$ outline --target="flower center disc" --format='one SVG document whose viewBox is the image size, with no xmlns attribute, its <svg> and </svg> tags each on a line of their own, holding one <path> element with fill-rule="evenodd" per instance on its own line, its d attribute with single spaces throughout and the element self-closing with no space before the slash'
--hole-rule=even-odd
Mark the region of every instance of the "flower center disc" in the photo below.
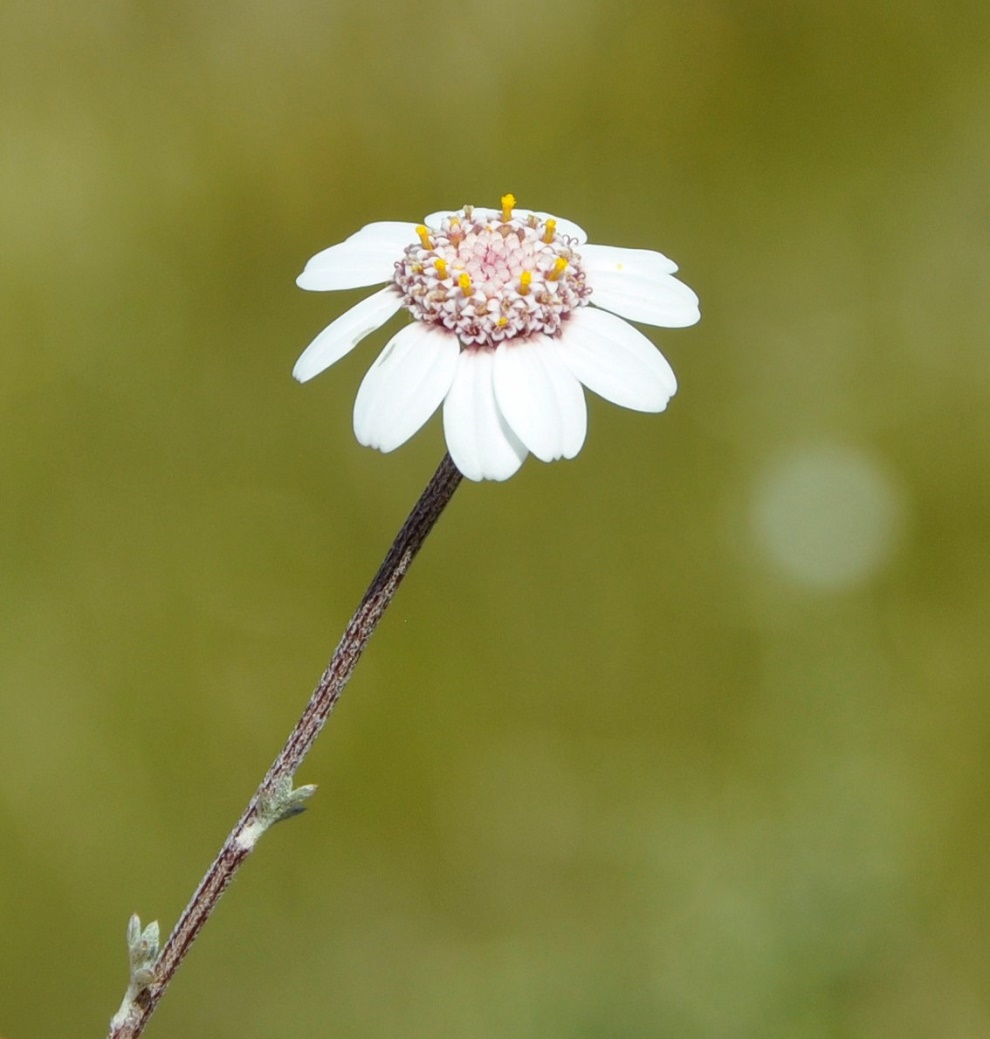
<svg viewBox="0 0 990 1039">
<path fill-rule="evenodd" d="M 515 199 L 506 195 L 501 212 L 470 207 L 444 217 L 439 227 L 418 227 L 420 243 L 409 246 L 396 266 L 394 282 L 403 297 L 403 304 L 416 320 L 439 326 L 457 335 L 465 348 L 491 349 L 504 340 L 536 334 L 559 336 L 562 323 L 573 308 L 587 304 L 591 290 L 586 286 L 580 257 L 572 247 L 573 239 L 556 232 L 556 221 L 529 214 L 511 215 Z"/>
</svg>

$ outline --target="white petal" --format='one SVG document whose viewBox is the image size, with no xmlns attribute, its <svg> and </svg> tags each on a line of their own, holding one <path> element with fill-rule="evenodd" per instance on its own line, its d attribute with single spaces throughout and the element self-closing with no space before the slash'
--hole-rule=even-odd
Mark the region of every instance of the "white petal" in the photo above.
<svg viewBox="0 0 990 1039">
<path fill-rule="evenodd" d="M 301 354 L 293 368 L 292 376 L 301 382 L 306 382 L 345 356 L 366 336 L 386 322 L 401 306 L 401 297 L 392 285 L 377 292 L 348 310 L 320 333 Z"/>
<path fill-rule="evenodd" d="M 546 213 L 537 211 L 531 211 L 542 223 L 551 218 L 556 221 L 556 232 L 565 236 L 575 239 L 579 245 L 584 245 L 587 241 L 587 233 L 577 224 L 569 220 Z"/>
<path fill-rule="evenodd" d="M 582 249 L 581 254 L 585 260 L 587 269 L 608 272 L 620 272 L 628 268 L 634 268 L 658 276 L 675 273 L 678 269 L 678 265 L 661 253 L 651 250 L 626 248 L 591 244 Z"/>
<path fill-rule="evenodd" d="M 637 411 L 662 412 L 677 388 L 676 378 L 668 362 L 647 337 L 623 320 L 604 311 L 586 307 L 571 313 L 559 342 L 561 357 L 571 373 L 587 387 L 608 401 Z"/>
<path fill-rule="evenodd" d="M 401 259 L 404 248 L 416 240 L 415 226 L 391 222 L 367 225 L 345 241 L 313 255 L 295 282 L 300 288 L 317 291 L 338 290 L 372 285 L 390 280 L 393 276 L 396 262 Z M 412 228 L 411 239 L 407 232 Z"/>
<path fill-rule="evenodd" d="M 428 215 L 424 218 L 423 222 L 428 228 L 439 229 L 445 219 L 452 216 L 458 215 L 462 212 L 462 208 L 449 209 L 432 213 Z M 480 210 L 475 208 L 475 215 L 488 212 L 487 210 Z"/>
<path fill-rule="evenodd" d="M 447 447 L 453 461 L 462 474 L 472 480 L 490 479 L 506 480 L 518 470 L 528 453 L 526 448 L 507 425 L 495 401 L 492 379 L 493 352 L 486 350 L 464 350 L 459 357 L 453 383 L 444 401 L 443 418 Z"/>
<path fill-rule="evenodd" d="M 591 301 L 596 305 L 628 319 L 663 327 L 685 327 L 699 321 L 698 297 L 689 287 L 671 276 L 677 266 L 661 253 L 645 250 L 589 245 L 580 249 L 588 284 L 592 290 Z"/>
<path fill-rule="evenodd" d="M 441 227 L 442 223 L 445 218 L 454 214 L 457 210 L 445 210 L 432 213 L 424 217 L 423 224 L 429 228 L 438 229 Z"/>
<path fill-rule="evenodd" d="M 354 406 L 354 430 L 359 443 L 388 452 L 399 446 L 417 432 L 438 407 L 451 385 L 459 353 L 459 343 L 454 335 L 420 323 L 412 323 L 393 337 L 368 371 L 359 389 Z"/>
<path fill-rule="evenodd" d="M 551 461 L 561 457 L 572 458 L 580 451 L 585 437 L 587 420 L 586 405 L 580 384 L 569 371 L 559 355 L 557 342 L 547 336 L 535 336 L 523 341 L 516 340 L 501 343 L 494 354 L 493 383 L 499 409 L 510 427 L 528 449 L 542 461 Z"/>
<path fill-rule="evenodd" d="M 418 241 L 415 223 L 396 221 L 382 221 L 366 225 L 356 232 L 348 237 L 347 241 L 353 241 L 357 239 L 384 241 L 391 242 L 400 253 L 405 247 Z"/>
<path fill-rule="evenodd" d="M 542 212 L 515 207 L 513 211 L 515 216 L 524 219 L 530 215 L 535 215 L 542 223 L 551 218 L 556 221 L 556 229 L 558 233 L 576 239 L 579 244 L 587 242 L 587 233 L 574 222 Z M 474 207 L 473 212 L 474 217 L 484 222 L 492 222 L 501 220 L 501 210 L 481 207 Z M 423 223 L 429 227 L 439 228 L 445 218 L 460 212 L 460 210 L 446 210 L 432 213 L 425 217 Z"/>
</svg>

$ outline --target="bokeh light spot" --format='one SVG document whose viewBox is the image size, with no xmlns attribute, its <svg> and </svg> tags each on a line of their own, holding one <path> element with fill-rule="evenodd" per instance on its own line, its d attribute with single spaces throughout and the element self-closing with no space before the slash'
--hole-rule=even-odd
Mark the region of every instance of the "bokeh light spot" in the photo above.
<svg viewBox="0 0 990 1039">
<path fill-rule="evenodd" d="M 772 458 L 754 483 L 750 514 L 751 534 L 762 553 L 789 581 L 812 590 L 839 591 L 863 585 L 886 564 L 900 540 L 905 516 L 905 502 L 896 479 L 882 463 L 859 450 L 830 443 L 794 449 Z"/>
</svg>

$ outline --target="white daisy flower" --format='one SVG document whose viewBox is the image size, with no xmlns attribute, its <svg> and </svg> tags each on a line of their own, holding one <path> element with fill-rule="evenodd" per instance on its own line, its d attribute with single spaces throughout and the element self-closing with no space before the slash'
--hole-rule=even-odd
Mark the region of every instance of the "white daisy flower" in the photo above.
<svg viewBox="0 0 990 1039">
<path fill-rule="evenodd" d="M 417 432 L 442 403 L 445 438 L 453 462 L 467 478 L 503 480 L 514 474 L 530 452 L 545 462 L 575 456 L 583 446 L 588 418 L 582 385 L 615 404 L 643 412 L 662 412 L 676 389 L 675 373 L 653 344 L 626 320 L 664 327 L 686 327 L 700 320 L 697 294 L 672 276 L 678 266 L 658 252 L 587 244 L 587 234 L 575 224 L 543 213 L 516 209 L 514 196 L 506 195 L 500 211 L 466 206 L 458 212 L 430 214 L 422 223 L 376 222 L 311 258 L 296 283 L 306 290 L 336 290 L 388 283 L 333 322 L 301 353 L 292 374 L 303 383 L 332 365 L 404 307 L 415 319 L 391 338 L 362 381 L 354 406 L 354 431 L 360 443 L 388 453 Z"/>
</svg>

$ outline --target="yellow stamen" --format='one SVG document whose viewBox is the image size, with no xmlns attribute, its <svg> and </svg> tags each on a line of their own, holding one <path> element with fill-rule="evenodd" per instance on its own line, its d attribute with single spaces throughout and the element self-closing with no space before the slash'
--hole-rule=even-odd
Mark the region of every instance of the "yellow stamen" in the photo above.
<svg viewBox="0 0 990 1039">
<path fill-rule="evenodd" d="M 467 273 L 462 273 L 458 279 L 458 284 L 464 297 L 470 297 L 472 293 L 472 285 L 470 277 Z"/>
<path fill-rule="evenodd" d="M 512 218 L 512 210 L 516 203 L 515 196 L 510 193 L 501 197 L 502 213 L 502 218 L 503 222 L 509 222 Z"/>
<path fill-rule="evenodd" d="M 505 327 L 508 323 L 508 318 L 504 316 L 500 316 L 496 322 L 499 327 Z"/>
<path fill-rule="evenodd" d="M 524 270 L 520 276 L 520 282 L 519 291 L 520 295 L 527 295 L 530 290 L 530 286 L 532 279 L 532 272 L 528 270 Z"/>
<path fill-rule="evenodd" d="M 558 257 L 555 261 L 553 269 L 547 274 L 547 280 L 553 281 L 558 280 L 560 276 L 566 268 L 568 261 L 562 257 Z"/>
<path fill-rule="evenodd" d="M 416 228 L 416 232 L 419 237 L 424 248 L 431 249 L 434 247 L 429 235 L 428 228 L 424 225 L 418 225 Z"/>
<path fill-rule="evenodd" d="M 441 258 L 437 258 L 435 262 L 435 267 L 438 277 L 442 280 L 447 277 L 447 265 L 445 260 Z"/>
<path fill-rule="evenodd" d="M 552 218 L 548 218 L 545 225 L 545 232 L 542 238 L 542 241 L 547 244 L 552 243 L 555 236 L 556 220 Z"/>
</svg>

